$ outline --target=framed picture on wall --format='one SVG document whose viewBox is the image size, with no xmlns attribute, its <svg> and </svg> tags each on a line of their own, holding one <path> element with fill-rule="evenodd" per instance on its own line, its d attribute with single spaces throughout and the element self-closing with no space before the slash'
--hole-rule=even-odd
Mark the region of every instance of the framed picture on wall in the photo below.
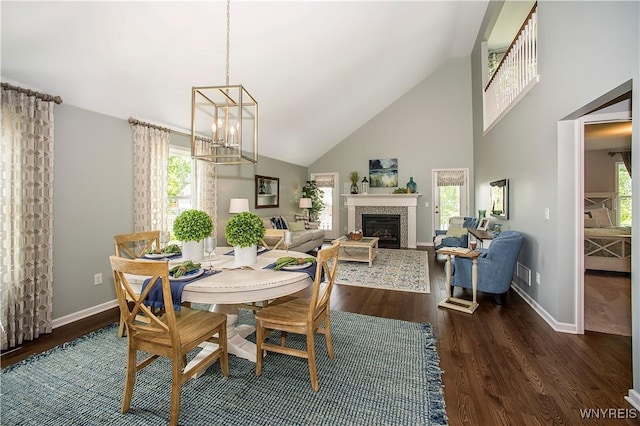
<svg viewBox="0 0 640 426">
<path fill-rule="evenodd" d="M 489 223 L 489 218 L 482 218 L 479 223 L 477 229 L 482 231 L 486 231 L 488 227 Z"/>
</svg>

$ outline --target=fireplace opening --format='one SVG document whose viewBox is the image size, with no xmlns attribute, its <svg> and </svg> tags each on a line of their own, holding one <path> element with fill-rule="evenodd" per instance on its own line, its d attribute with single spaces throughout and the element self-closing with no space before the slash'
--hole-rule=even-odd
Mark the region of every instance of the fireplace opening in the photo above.
<svg viewBox="0 0 640 426">
<path fill-rule="evenodd" d="M 382 248 L 401 248 L 401 239 L 400 228 L 401 220 L 400 215 L 378 214 L 362 214 L 363 233 L 365 237 L 378 237 L 379 241 L 378 246 Z"/>
</svg>

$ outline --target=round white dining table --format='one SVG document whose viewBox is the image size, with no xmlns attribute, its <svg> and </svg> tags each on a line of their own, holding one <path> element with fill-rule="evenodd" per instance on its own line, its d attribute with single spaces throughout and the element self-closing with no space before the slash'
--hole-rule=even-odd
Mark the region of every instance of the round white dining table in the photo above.
<svg viewBox="0 0 640 426">
<path fill-rule="evenodd" d="M 313 283 L 308 273 L 292 271 L 279 271 L 264 268 L 281 256 L 312 257 L 306 253 L 282 250 L 268 250 L 258 255 L 256 264 L 249 267 L 236 267 L 233 255 L 224 254 L 232 250 L 232 247 L 217 247 L 210 261 L 207 256 L 200 261 L 202 268 L 207 269 L 211 266 L 213 270 L 221 271 L 213 275 L 205 274 L 204 278 L 198 279 L 185 285 L 182 294 L 182 302 L 210 304 L 210 311 L 225 313 L 227 317 L 227 333 L 228 353 L 229 353 L 256 363 L 256 345 L 245 338 L 256 330 L 253 326 L 237 324 L 239 305 L 250 302 L 257 302 L 274 299 L 292 294 L 304 289 Z M 201 352 L 187 366 L 187 368 L 218 346 L 211 343 L 205 343 Z M 169 268 L 180 263 L 181 259 L 169 259 Z M 130 282 L 142 286 L 144 278 L 137 279 Z"/>
</svg>

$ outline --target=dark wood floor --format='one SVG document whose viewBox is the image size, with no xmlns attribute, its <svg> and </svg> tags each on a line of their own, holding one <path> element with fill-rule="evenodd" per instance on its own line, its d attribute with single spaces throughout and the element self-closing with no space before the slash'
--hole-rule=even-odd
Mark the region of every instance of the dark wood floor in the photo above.
<svg viewBox="0 0 640 426">
<path fill-rule="evenodd" d="M 430 322 L 437 336 L 447 412 L 450 425 L 609 425 L 625 425 L 640 424 L 639 420 L 588 420 L 581 418 L 580 409 L 631 409 L 623 397 L 632 386 L 631 338 L 592 332 L 582 335 L 555 333 L 516 293 L 510 292 L 506 305 L 496 306 L 490 297 L 480 295 L 480 308 L 472 315 L 436 308 L 444 293 L 444 276 L 442 263 L 435 260 L 430 248 L 431 294 L 427 295 L 336 285 L 332 299 L 332 309 L 415 322 Z M 2 354 L 2 367 L 20 360 L 33 353 L 40 352 L 117 320 L 117 311 L 113 310 L 79 322 L 55 329 L 53 333 L 10 353 Z"/>
</svg>

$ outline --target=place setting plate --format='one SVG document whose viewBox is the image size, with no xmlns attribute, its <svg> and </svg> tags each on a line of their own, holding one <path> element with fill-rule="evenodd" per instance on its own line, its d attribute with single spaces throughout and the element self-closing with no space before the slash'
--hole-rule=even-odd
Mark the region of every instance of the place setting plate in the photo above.
<svg viewBox="0 0 640 426">
<path fill-rule="evenodd" d="M 295 265 L 284 266 L 280 269 L 291 271 L 293 271 L 307 268 L 308 267 L 313 264 L 310 262 L 306 262 L 301 264 Z"/>
<path fill-rule="evenodd" d="M 144 255 L 145 258 L 152 259 L 160 259 L 172 257 L 180 254 L 178 253 L 148 253 Z"/>
<path fill-rule="evenodd" d="M 175 278 L 170 275 L 169 277 L 170 281 L 185 281 L 193 279 L 199 277 L 204 274 L 205 270 L 201 268 L 194 272 L 190 272 L 177 278 Z"/>
</svg>

